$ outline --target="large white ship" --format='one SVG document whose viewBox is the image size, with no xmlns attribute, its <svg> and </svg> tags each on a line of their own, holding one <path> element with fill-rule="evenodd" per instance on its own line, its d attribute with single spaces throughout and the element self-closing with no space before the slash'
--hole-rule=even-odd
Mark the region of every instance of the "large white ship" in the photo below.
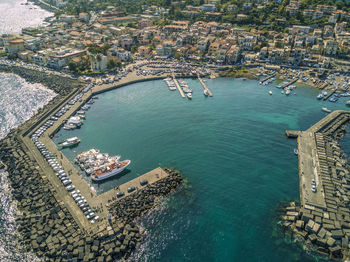
<svg viewBox="0 0 350 262">
<path fill-rule="evenodd" d="M 122 161 L 117 161 L 114 163 L 106 167 L 103 167 L 94 172 L 91 178 L 94 181 L 101 181 L 108 178 L 116 175 L 123 171 L 131 162 L 130 160 L 126 160 Z"/>
</svg>

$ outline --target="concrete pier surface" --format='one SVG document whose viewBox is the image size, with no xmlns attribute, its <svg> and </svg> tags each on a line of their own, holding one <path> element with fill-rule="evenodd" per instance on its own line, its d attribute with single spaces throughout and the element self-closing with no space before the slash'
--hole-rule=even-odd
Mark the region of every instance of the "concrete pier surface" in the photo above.
<svg viewBox="0 0 350 262">
<path fill-rule="evenodd" d="M 315 246 L 314 250 L 333 259 L 338 259 L 345 260 L 350 258 L 350 176 L 348 158 L 344 152 L 340 147 L 339 140 L 346 133 L 345 124 L 349 122 L 350 118 L 350 111 L 343 111 L 339 110 L 331 113 L 305 131 L 298 132 L 298 155 L 299 175 L 300 207 L 293 203 L 286 210 L 286 216 L 283 217 L 285 227 L 290 228 L 295 236 L 304 239 L 309 246 Z"/>
<path fill-rule="evenodd" d="M 197 74 L 197 76 L 203 87 L 203 88 L 207 90 L 210 97 L 214 96 L 213 95 L 212 93 L 204 82 L 201 78 L 199 74 Z"/>
<path fill-rule="evenodd" d="M 181 97 L 184 98 L 186 97 L 181 87 L 178 82 L 174 73 L 172 73 L 172 77 L 175 84 L 179 92 Z"/>
</svg>

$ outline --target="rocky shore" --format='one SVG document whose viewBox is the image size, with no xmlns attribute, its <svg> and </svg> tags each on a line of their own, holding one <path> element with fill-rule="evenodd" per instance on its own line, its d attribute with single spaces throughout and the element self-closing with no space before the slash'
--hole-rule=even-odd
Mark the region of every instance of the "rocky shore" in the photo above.
<svg viewBox="0 0 350 262">
<path fill-rule="evenodd" d="M 147 212 L 157 205 L 161 198 L 168 195 L 174 191 L 183 181 L 182 177 L 179 172 L 174 170 L 168 169 L 163 169 L 170 175 L 163 179 L 158 181 L 150 185 L 145 186 L 142 190 L 137 191 L 137 192 L 118 201 L 111 205 L 109 211 L 114 218 L 126 223 L 130 223 L 136 218 Z"/>
<path fill-rule="evenodd" d="M 316 144 L 316 148 L 319 160 L 320 170 L 319 179 L 322 186 L 323 194 L 325 201 L 324 207 L 307 204 L 303 205 L 295 202 L 290 203 L 286 209 L 282 219 L 282 224 L 285 230 L 289 232 L 295 240 L 303 244 L 305 250 L 316 253 L 328 257 L 333 260 L 346 260 L 350 258 L 350 178 L 348 158 L 340 146 L 339 141 L 344 135 L 346 130 L 345 125 L 349 122 L 348 117 L 346 123 L 343 118 L 348 116 L 341 116 L 334 123 L 315 133 Z"/>
<path fill-rule="evenodd" d="M 28 150 L 18 137 L 18 130 L 12 132 L 0 142 L 0 156 L 8 171 L 10 184 L 13 189 L 12 196 L 16 200 L 20 215 L 17 218 L 19 236 L 18 241 L 19 246 L 24 247 L 25 251 L 32 251 L 39 257 L 48 261 L 113 261 L 127 256 L 134 250 L 136 243 L 142 239 L 138 226 L 133 221 L 138 217 L 148 211 L 156 205 L 159 198 L 165 196 L 174 191 L 182 181 L 181 175 L 176 171 L 165 169 L 169 176 L 153 184 L 147 186 L 143 189 L 118 201 L 108 208 L 112 214 L 109 226 L 98 231 L 84 231 L 75 222 L 70 213 L 62 202 L 57 201 L 55 196 L 56 192 L 47 179 L 45 175 L 34 160 Z"/>
</svg>

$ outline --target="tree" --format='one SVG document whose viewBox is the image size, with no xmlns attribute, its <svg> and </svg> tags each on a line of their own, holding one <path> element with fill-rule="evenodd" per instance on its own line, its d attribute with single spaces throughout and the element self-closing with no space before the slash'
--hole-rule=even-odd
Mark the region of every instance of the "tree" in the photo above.
<svg viewBox="0 0 350 262">
<path fill-rule="evenodd" d="M 134 45 L 132 47 L 131 45 L 131 50 L 130 50 L 132 54 L 136 53 L 138 50 L 138 46 Z"/>
<path fill-rule="evenodd" d="M 68 65 L 70 71 L 75 72 L 77 72 L 77 65 L 74 61 L 70 61 Z"/>
<path fill-rule="evenodd" d="M 107 62 L 107 67 L 109 70 L 113 69 L 117 66 L 116 62 L 112 59 L 109 59 Z"/>
</svg>

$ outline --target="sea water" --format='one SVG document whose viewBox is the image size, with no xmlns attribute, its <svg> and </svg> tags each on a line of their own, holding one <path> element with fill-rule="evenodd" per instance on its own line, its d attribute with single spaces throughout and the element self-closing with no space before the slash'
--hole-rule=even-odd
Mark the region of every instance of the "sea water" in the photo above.
<svg viewBox="0 0 350 262">
<path fill-rule="evenodd" d="M 81 128 L 73 131 L 61 130 L 53 140 L 57 143 L 69 137 L 78 136 L 82 141 L 76 148 L 62 150 L 72 162 L 77 153 L 93 148 L 112 155 L 120 154 L 124 158 L 132 161 L 128 171 L 98 184 L 91 182 L 90 178 L 82 174 L 89 184 L 96 188 L 98 193 L 104 192 L 159 166 L 178 168 L 186 179 L 186 186 L 156 210 L 144 216 L 139 221 L 146 233 L 143 241 L 129 260 L 134 261 L 310 261 L 315 259 L 305 254 L 302 250 L 275 237 L 277 207 L 284 201 L 298 200 L 299 196 L 297 158 L 292 151 L 296 146 L 296 139 L 287 139 L 284 133 L 285 129 L 305 130 L 326 115 L 320 108 L 325 107 L 332 109 L 345 109 L 345 99 L 341 99 L 336 103 L 316 100 L 318 90 L 299 85 L 288 97 L 272 86 L 262 86 L 256 81 L 226 78 L 207 80 L 207 85 L 213 93 L 214 97 L 205 97 L 199 80 L 188 80 L 189 85 L 194 91 L 192 100 L 182 99 L 177 91 L 169 91 L 164 81 L 153 81 L 134 84 L 99 95 L 92 107 L 86 114 L 87 119 Z M 267 93 L 272 89 L 273 95 Z"/>
</svg>

